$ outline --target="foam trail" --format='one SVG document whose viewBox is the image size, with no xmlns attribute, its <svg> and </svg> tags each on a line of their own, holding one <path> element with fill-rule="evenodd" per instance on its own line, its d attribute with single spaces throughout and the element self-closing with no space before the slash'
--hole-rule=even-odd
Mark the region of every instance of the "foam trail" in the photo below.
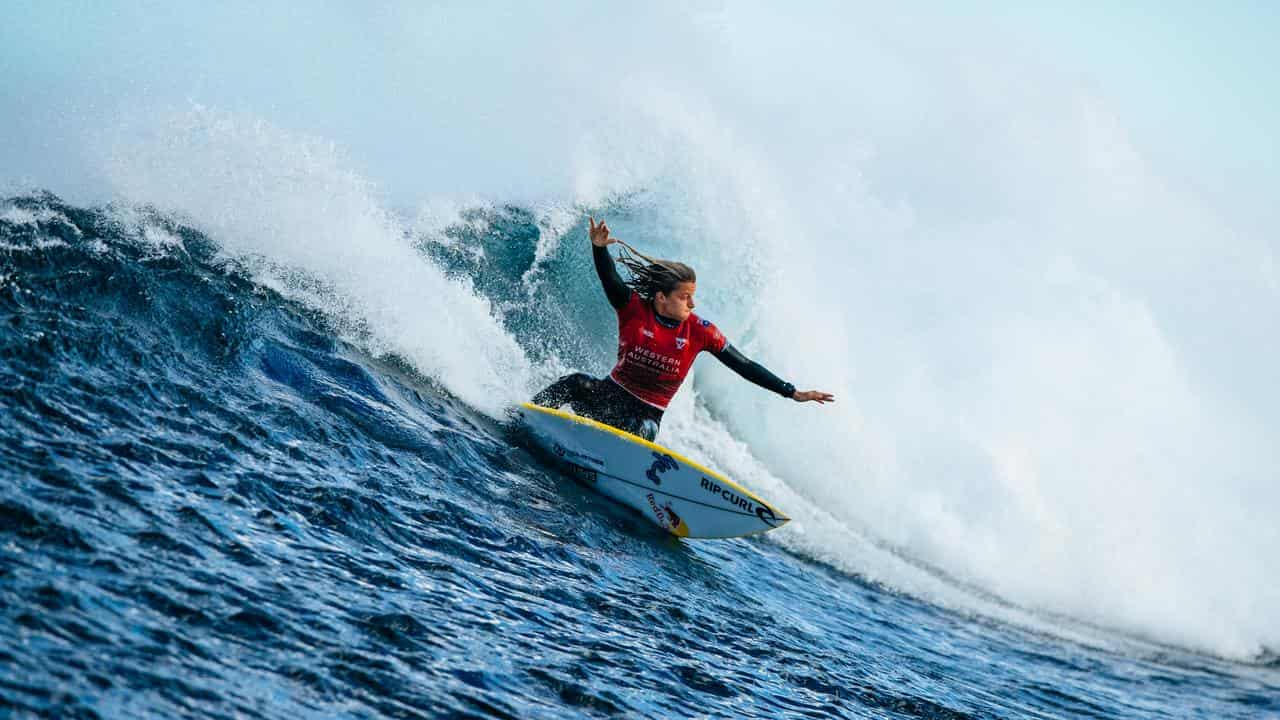
<svg viewBox="0 0 1280 720">
<path fill-rule="evenodd" d="M 193 107 L 185 111 L 161 113 L 140 124 L 125 124 L 112 145 L 107 167 L 118 191 L 130 200 L 180 212 L 233 256 L 254 260 L 261 279 L 285 294 L 331 314 L 373 353 L 397 352 L 472 406 L 498 417 L 506 406 L 528 393 L 530 367 L 520 348 L 495 319 L 489 301 L 475 293 L 468 282 L 448 278 L 412 248 L 403 225 L 375 202 L 370 184 L 343 168 L 334 145 L 290 135 L 259 120 Z M 322 291 L 312 282 L 295 282 L 297 271 L 326 283 Z"/>
</svg>

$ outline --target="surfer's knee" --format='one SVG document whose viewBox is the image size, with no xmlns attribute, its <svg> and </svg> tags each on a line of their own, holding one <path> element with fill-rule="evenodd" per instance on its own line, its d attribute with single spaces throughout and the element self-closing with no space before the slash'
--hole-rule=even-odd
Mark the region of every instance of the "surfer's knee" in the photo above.
<svg viewBox="0 0 1280 720">
<path fill-rule="evenodd" d="M 551 407 L 555 407 L 581 399 L 587 395 L 594 387 L 595 379 L 584 373 L 571 373 L 560 378 L 534 396 L 533 400 L 534 404 Z"/>
<path fill-rule="evenodd" d="M 655 440 L 659 429 L 659 424 L 656 420 L 646 418 L 640 422 L 635 434 L 651 442 Z"/>
<path fill-rule="evenodd" d="M 570 383 L 575 391 L 582 392 L 588 391 L 594 389 L 597 379 L 585 373 L 575 373 L 565 377 L 567 381 Z"/>
<path fill-rule="evenodd" d="M 565 377 L 562 381 L 566 389 L 565 395 L 567 402 L 575 405 L 575 409 L 592 398 L 596 389 L 597 379 L 585 373 L 575 373 Z"/>
</svg>

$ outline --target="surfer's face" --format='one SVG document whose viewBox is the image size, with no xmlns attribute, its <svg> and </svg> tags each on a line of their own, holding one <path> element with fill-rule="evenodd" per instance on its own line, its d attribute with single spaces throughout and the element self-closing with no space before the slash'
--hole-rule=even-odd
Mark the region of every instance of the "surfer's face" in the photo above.
<svg viewBox="0 0 1280 720">
<path fill-rule="evenodd" d="M 654 297 L 654 306 L 656 311 L 665 317 L 678 321 L 682 321 L 688 318 L 695 306 L 694 295 L 696 288 L 696 282 L 681 282 L 669 294 L 657 292 Z"/>
</svg>

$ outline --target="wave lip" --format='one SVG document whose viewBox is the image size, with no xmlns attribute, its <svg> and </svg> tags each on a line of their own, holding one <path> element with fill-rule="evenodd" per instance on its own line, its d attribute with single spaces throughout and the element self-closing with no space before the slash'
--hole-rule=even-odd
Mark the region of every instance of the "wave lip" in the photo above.
<svg viewBox="0 0 1280 720">
<path fill-rule="evenodd" d="M 245 262 L 259 282 L 334 318 L 349 338 L 376 353 L 396 353 L 471 405 L 496 418 L 517 396 L 511 391 L 529 386 L 529 367 L 523 352 L 497 320 L 492 305 L 465 279 L 447 276 L 415 247 L 404 224 L 376 202 L 370 184 L 343 168 L 333 144 L 293 136 L 261 122 L 196 106 L 150 119 L 140 127 L 121 132 L 106 164 L 119 192 L 136 202 L 154 204 L 178 214 L 213 239 L 227 256 Z"/>
</svg>

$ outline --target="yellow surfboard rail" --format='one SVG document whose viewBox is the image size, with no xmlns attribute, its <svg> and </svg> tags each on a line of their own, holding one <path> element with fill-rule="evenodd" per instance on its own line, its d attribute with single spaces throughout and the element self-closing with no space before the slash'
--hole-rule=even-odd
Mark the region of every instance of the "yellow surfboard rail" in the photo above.
<svg viewBox="0 0 1280 720">
<path fill-rule="evenodd" d="M 772 510 L 782 523 L 790 522 L 790 518 L 784 514 L 771 503 L 762 499 L 726 477 L 722 474 L 710 469 L 699 463 L 671 450 L 639 436 L 595 420 L 564 411 L 523 401 L 522 407 L 595 428 L 636 443 L 655 451 L 668 455 L 700 472 L 712 477 L 755 502 Z"/>
</svg>

